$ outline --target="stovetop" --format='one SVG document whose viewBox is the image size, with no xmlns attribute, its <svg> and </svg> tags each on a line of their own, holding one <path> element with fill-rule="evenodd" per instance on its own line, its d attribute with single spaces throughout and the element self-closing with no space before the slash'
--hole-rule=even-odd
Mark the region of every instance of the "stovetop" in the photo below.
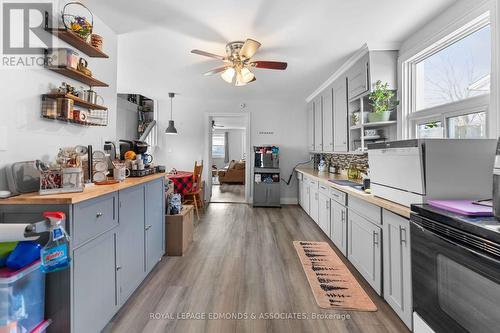
<svg viewBox="0 0 500 333">
<path fill-rule="evenodd" d="M 494 217 L 471 217 L 462 215 L 425 204 L 416 204 L 411 205 L 412 215 L 416 214 L 429 219 L 458 229 L 500 244 L 500 221 Z"/>
</svg>

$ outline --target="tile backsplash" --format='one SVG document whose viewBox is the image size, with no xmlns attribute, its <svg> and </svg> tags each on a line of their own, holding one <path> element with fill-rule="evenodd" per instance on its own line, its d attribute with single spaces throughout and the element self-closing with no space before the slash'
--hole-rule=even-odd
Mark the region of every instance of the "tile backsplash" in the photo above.
<svg viewBox="0 0 500 333">
<path fill-rule="evenodd" d="M 338 166 L 344 170 L 348 169 L 350 165 L 354 165 L 365 174 L 369 167 L 368 160 L 368 153 L 360 154 L 353 154 L 333 153 L 334 154 L 327 153 L 324 154 L 314 154 L 314 167 L 316 170 L 322 156 L 329 166 Z"/>
</svg>

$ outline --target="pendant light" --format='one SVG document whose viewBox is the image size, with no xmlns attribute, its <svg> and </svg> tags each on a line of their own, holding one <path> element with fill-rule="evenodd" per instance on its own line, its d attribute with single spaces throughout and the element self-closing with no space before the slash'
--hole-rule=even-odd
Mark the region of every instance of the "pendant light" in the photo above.
<svg viewBox="0 0 500 333">
<path fill-rule="evenodd" d="M 171 117 L 170 118 L 168 127 L 165 132 L 167 134 L 172 135 L 176 135 L 178 134 L 174 124 L 173 115 L 173 98 L 175 97 L 175 93 L 171 93 L 173 92 L 169 93 L 168 93 L 170 100 Z"/>
</svg>

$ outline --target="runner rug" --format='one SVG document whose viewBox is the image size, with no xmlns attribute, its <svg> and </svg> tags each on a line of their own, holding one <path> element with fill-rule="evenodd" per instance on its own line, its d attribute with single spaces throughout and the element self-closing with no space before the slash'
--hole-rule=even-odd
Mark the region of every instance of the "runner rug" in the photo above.
<svg viewBox="0 0 500 333">
<path fill-rule="evenodd" d="M 359 311 L 377 311 L 377 308 L 373 302 L 346 266 L 329 245 L 327 242 L 294 241 L 293 243 L 302 265 L 316 301 L 319 307 L 326 309 L 350 310 Z"/>
</svg>

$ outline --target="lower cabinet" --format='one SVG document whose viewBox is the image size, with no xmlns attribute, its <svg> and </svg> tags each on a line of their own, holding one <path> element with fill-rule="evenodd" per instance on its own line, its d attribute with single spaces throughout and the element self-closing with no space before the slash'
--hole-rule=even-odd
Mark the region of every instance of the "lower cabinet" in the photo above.
<svg viewBox="0 0 500 333">
<path fill-rule="evenodd" d="M 382 288 L 381 271 L 382 266 L 381 255 L 382 250 L 381 245 L 381 228 L 367 219 L 361 216 L 351 209 L 348 210 L 348 259 L 356 268 L 378 294 L 381 295 Z"/>
<path fill-rule="evenodd" d="M 142 281 L 145 274 L 145 259 L 144 255 L 145 243 L 145 205 L 144 186 L 135 186 L 119 192 L 119 237 L 118 241 L 119 255 L 118 278 L 119 287 L 118 292 L 120 304 L 123 304 Z"/>
<path fill-rule="evenodd" d="M 99 332 L 103 329 L 116 312 L 118 307 L 115 283 L 116 279 L 116 232 L 113 230 L 102 235 L 73 251 L 72 265 L 73 273 L 73 307 L 74 319 L 72 323 L 72 331 L 76 333 Z"/>
<path fill-rule="evenodd" d="M 311 194 L 311 190 L 310 183 L 309 179 L 305 178 L 303 180 L 303 189 L 302 206 L 305 211 L 309 216 L 310 214 L 310 210 Z"/>
<path fill-rule="evenodd" d="M 310 198 L 309 211 L 309 215 L 317 224 L 319 221 L 319 197 L 318 182 L 316 181 L 310 181 L 309 184 L 309 194 Z"/>
<path fill-rule="evenodd" d="M 318 224 L 319 226 L 327 236 L 330 236 L 330 197 L 322 193 L 319 193 L 318 214 Z"/>
<path fill-rule="evenodd" d="M 146 270 L 148 274 L 161 259 L 165 252 L 165 239 L 164 241 L 165 234 L 164 230 L 165 226 L 164 219 L 165 206 L 164 193 L 164 186 L 163 179 L 162 179 L 145 184 L 145 238 L 146 250 L 145 254 L 146 260 Z"/>
<path fill-rule="evenodd" d="M 330 238 L 337 248 L 346 256 L 347 254 L 347 208 L 343 205 L 339 203 L 332 199 L 330 205 Z"/>
<path fill-rule="evenodd" d="M 384 266 L 383 273 L 384 291 L 383 295 L 385 299 L 407 326 L 411 329 L 412 325 L 412 298 L 411 267 L 410 226 L 408 220 L 384 209 L 383 214 L 384 237 L 383 248 L 383 254 Z"/>
</svg>

